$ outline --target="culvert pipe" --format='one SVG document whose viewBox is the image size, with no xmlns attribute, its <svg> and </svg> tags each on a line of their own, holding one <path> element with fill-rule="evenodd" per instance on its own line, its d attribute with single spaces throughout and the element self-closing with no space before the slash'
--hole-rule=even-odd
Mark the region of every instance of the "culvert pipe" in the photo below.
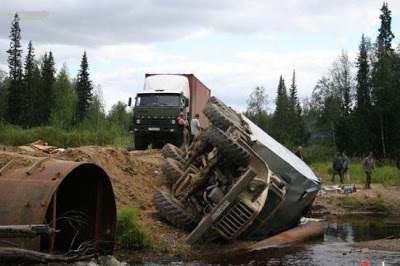
<svg viewBox="0 0 400 266">
<path fill-rule="evenodd" d="M 90 251 L 97 252 L 101 254 L 111 254 L 113 250 L 116 227 L 116 209 L 114 193 L 111 182 L 106 172 L 100 167 L 95 164 L 91 163 L 57 160 L 49 157 L 37 157 L 5 152 L 0 152 L 0 225 L 21 225 L 44 224 L 53 229 L 50 235 L 43 235 L 31 238 L 0 239 L 0 246 L 10 245 L 45 252 L 64 252 L 73 250 L 77 252 Z"/>
</svg>

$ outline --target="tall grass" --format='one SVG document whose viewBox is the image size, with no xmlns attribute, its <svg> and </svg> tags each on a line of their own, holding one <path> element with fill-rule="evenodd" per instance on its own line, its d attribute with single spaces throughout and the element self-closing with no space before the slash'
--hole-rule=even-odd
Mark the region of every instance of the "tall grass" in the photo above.
<svg viewBox="0 0 400 266">
<path fill-rule="evenodd" d="M 24 129 L 14 126 L 8 125 L 0 127 L 0 144 L 14 146 L 18 146 L 30 143 L 40 139 L 52 146 L 60 147 L 64 148 L 91 145 L 107 146 L 108 145 L 120 148 L 127 148 L 132 146 L 133 137 L 129 132 L 117 127 L 110 127 L 98 130 L 82 129 L 65 130 L 49 126 L 37 127 L 29 129 Z"/>
<path fill-rule="evenodd" d="M 400 170 L 394 165 L 381 165 L 377 166 L 372 178 L 372 183 L 379 183 L 385 186 L 400 186 Z M 332 184 L 331 180 L 332 172 L 332 162 L 314 162 L 310 166 L 319 178 L 322 180 L 324 184 Z M 360 159 L 355 159 L 351 161 L 349 172 L 350 176 L 350 180 L 349 184 L 365 184 L 365 174 L 362 168 Z M 335 181 L 337 184 L 340 180 L 336 174 Z"/>
<path fill-rule="evenodd" d="M 123 209 L 118 213 L 117 221 L 116 243 L 119 247 L 128 250 L 136 250 L 148 247 L 150 246 L 150 240 L 149 235 L 142 225 L 139 220 L 139 212 L 137 208 L 132 207 Z"/>
</svg>

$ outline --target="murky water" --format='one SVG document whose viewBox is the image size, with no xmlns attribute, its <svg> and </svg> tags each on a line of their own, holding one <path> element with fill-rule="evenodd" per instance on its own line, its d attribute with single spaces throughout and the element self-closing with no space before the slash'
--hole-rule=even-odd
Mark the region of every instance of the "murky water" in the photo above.
<svg viewBox="0 0 400 266">
<path fill-rule="evenodd" d="M 400 219 L 359 216 L 355 217 L 348 216 L 332 218 L 325 222 L 325 233 L 322 240 L 304 243 L 277 248 L 271 248 L 264 250 L 222 256 L 217 254 L 199 259 L 189 262 L 175 262 L 167 264 L 148 263 L 143 265 L 191 265 L 195 266 L 212 265 L 297 265 L 318 266 L 353 265 L 358 266 L 364 261 L 368 261 L 370 265 L 380 265 L 384 266 L 393 265 L 400 265 L 400 253 L 394 252 L 379 251 L 364 249 L 356 249 L 349 246 L 350 243 L 384 238 L 392 236 L 399 236 L 400 232 Z"/>
</svg>

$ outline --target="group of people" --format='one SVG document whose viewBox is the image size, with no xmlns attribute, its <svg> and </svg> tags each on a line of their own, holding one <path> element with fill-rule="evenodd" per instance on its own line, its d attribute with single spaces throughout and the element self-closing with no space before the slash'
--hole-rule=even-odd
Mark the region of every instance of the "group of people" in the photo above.
<svg viewBox="0 0 400 266">
<path fill-rule="evenodd" d="M 349 171 L 350 161 L 344 150 L 342 153 L 336 152 L 335 156 L 332 163 L 332 174 L 331 181 L 334 182 L 336 175 L 339 175 L 340 183 L 344 183 L 344 181 L 349 182 L 350 178 Z M 371 189 L 372 173 L 375 169 L 375 165 L 372 152 L 369 152 L 368 156 L 363 159 L 362 164 L 362 168 L 366 176 L 365 179 L 365 189 Z"/>
<path fill-rule="evenodd" d="M 182 112 L 178 114 L 177 121 L 176 120 L 177 129 L 176 140 L 175 145 L 178 147 L 182 146 L 184 142 L 185 138 L 185 130 L 190 130 L 190 137 L 189 141 L 190 143 L 193 141 L 194 135 L 198 133 L 201 129 L 199 118 L 199 114 L 195 114 L 194 118 L 191 119 L 190 123 L 186 120 L 183 113 Z"/>
</svg>

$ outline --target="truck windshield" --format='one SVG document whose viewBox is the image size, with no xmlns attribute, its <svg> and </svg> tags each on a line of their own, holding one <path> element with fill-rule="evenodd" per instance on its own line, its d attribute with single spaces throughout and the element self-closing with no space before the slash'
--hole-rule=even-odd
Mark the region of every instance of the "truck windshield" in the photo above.
<svg viewBox="0 0 400 266">
<path fill-rule="evenodd" d="M 180 96 L 178 95 L 165 95 L 161 94 L 157 95 L 153 94 L 149 94 L 143 95 L 145 94 L 141 95 L 138 95 L 137 99 L 136 100 L 136 106 L 179 106 L 180 104 Z"/>
</svg>

